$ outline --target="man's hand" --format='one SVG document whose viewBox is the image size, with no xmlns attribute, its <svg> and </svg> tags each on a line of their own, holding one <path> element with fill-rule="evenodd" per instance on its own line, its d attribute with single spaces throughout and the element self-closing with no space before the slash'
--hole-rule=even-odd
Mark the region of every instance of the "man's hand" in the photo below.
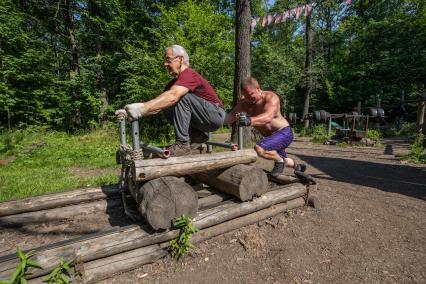
<svg viewBox="0 0 426 284">
<path fill-rule="evenodd" d="M 134 104 L 129 104 L 125 106 L 125 110 L 126 110 L 129 121 L 134 121 L 142 117 L 146 114 L 145 110 L 144 103 L 132 103 Z"/>
<path fill-rule="evenodd" d="M 118 109 L 120 110 L 116 110 L 115 113 L 116 116 L 118 121 L 122 121 L 123 120 L 127 117 L 127 114 L 125 110 L 123 109 Z"/>
<path fill-rule="evenodd" d="M 239 114 L 239 118 L 238 123 L 240 126 L 250 126 L 251 124 L 251 119 L 246 113 L 242 112 Z"/>
</svg>

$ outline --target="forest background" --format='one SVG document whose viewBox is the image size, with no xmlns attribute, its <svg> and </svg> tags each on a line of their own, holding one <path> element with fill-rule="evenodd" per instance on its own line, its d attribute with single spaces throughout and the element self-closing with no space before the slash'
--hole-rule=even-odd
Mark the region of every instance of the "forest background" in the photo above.
<svg viewBox="0 0 426 284">
<path fill-rule="evenodd" d="M 0 131 L 36 125 L 72 133 L 81 130 L 90 130 L 114 121 L 113 112 L 128 103 L 147 100 L 159 95 L 170 78 L 163 65 L 164 48 L 172 44 L 180 44 L 188 50 L 192 67 L 211 82 L 228 110 L 232 107 L 235 51 L 235 1 L 215 0 L 178 0 L 2 0 L 0 6 Z M 426 68 L 426 23 L 425 0 L 355 0 L 349 5 L 339 0 L 324 0 L 313 3 L 312 17 L 313 51 L 311 110 L 324 109 L 332 113 L 340 113 L 353 110 L 359 100 L 366 106 L 375 106 L 377 99 L 391 113 L 397 105 L 402 91 L 407 99 L 418 98 L 425 92 Z M 252 75 L 258 79 L 264 89 L 276 91 L 280 95 L 283 113 L 302 111 L 305 78 L 305 17 L 266 27 L 258 26 L 252 31 L 251 46 Z M 290 0 L 265 1 L 254 0 L 250 2 L 252 15 L 261 17 L 269 13 L 281 12 L 307 3 Z M 162 116 L 147 117 L 142 131 L 156 137 L 170 135 L 171 130 Z M 415 110 L 411 115 L 415 121 Z"/>
</svg>

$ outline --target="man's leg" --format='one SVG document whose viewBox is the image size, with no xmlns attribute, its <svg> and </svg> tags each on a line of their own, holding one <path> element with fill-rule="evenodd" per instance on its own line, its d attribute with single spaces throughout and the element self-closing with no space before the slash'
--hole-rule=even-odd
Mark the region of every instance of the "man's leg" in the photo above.
<svg viewBox="0 0 426 284">
<path fill-rule="evenodd" d="M 206 135 L 204 132 L 214 131 L 221 127 L 223 123 L 225 115 L 225 111 L 220 107 L 205 100 L 191 93 L 187 93 L 176 105 L 164 110 L 166 117 L 173 126 L 175 131 L 176 144 L 184 145 L 189 148 L 189 143 L 192 137 L 198 136 L 202 134 Z"/>
</svg>

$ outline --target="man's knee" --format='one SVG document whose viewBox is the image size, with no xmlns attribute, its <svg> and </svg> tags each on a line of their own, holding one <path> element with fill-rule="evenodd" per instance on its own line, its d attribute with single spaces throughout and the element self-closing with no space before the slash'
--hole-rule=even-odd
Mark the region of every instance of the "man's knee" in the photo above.
<svg viewBox="0 0 426 284">
<path fill-rule="evenodd" d="M 263 157 L 265 153 L 265 151 L 261 146 L 257 145 L 256 144 L 254 148 L 255 150 L 259 156 Z"/>
</svg>

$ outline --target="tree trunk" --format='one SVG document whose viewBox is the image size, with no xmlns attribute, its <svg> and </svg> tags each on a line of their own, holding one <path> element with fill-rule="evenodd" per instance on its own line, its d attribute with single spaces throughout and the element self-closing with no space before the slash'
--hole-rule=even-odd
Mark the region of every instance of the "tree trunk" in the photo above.
<svg viewBox="0 0 426 284">
<path fill-rule="evenodd" d="M 107 90 L 105 85 L 104 74 L 102 63 L 103 50 L 101 38 L 102 34 L 98 24 L 95 19 L 100 16 L 99 8 L 95 0 L 89 0 L 89 14 L 92 19 L 92 28 L 95 35 L 96 57 L 97 68 L 96 75 L 96 84 L 100 92 L 99 98 L 101 103 L 100 109 L 101 115 L 100 120 L 100 124 L 103 126 L 105 122 L 104 114 L 107 109 L 109 104 Z"/>
<path fill-rule="evenodd" d="M 223 171 L 212 171 L 193 175 L 194 178 L 199 181 L 207 184 L 221 191 L 232 195 L 238 198 L 242 201 L 252 200 L 255 197 L 260 196 L 268 190 L 268 179 L 266 173 L 262 170 L 253 166 L 239 164 L 227 169 Z"/>
<path fill-rule="evenodd" d="M 71 2 L 73 0 L 65 0 L 65 4 L 63 10 L 69 45 L 71 56 L 69 72 L 69 76 L 71 81 L 80 75 L 79 58 L 79 53 L 77 43 L 75 36 L 75 32 Z M 81 90 L 74 81 L 71 87 L 71 96 L 74 102 L 78 102 L 80 100 L 80 96 Z M 74 108 L 74 116 L 73 120 L 74 124 L 78 129 L 82 124 L 82 117 L 80 108 Z"/>
<path fill-rule="evenodd" d="M 250 29 L 251 19 L 250 0 L 236 0 L 236 22 L 235 45 L 235 61 L 234 82 L 233 105 L 234 107 L 240 98 L 240 85 L 242 79 L 251 76 L 250 46 Z M 245 146 L 251 144 L 251 127 L 244 127 L 243 136 Z M 236 144 L 238 133 L 237 128 L 235 124 L 233 124 L 232 129 L 231 140 Z"/>
<path fill-rule="evenodd" d="M 424 93 L 419 103 L 417 112 L 416 127 L 416 133 L 419 134 L 426 134 L 425 131 L 425 124 L 426 104 L 426 93 Z"/>
<path fill-rule="evenodd" d="M 305 39 L 306 48 L 305 69 L 305 84 L 304 88 L 305 92 L 304 97 L 304 105 L 303 110 L 302 117 L 305 118 L 309 112 L 310 96 L 311 96 L 312 88 L 312 46 L 311 23 L 311 13 L 309 13 L 306 18 Z M 305 119 L 304 126 L 306 129 L 309 125 L 309 120 Z M 307 0 L 308 5 L 312 4 L 312 0 Z"/>
<path fill-rule="evenodd" d="M 197 195 L 190 185 L 181 179 L 176 177 L 168 176 L 152 180 L 146 183 L 139 189 L 139 193 L 135 198 L 139 205 L 139 211 L 151 226 L 154 230 L 163 229 L 169 229 L 172 225 L 172 221 L 181 216 L 184 215 L 188 217 L 195 217 L 198 209 L 198 200 Z"/>
</svg>

